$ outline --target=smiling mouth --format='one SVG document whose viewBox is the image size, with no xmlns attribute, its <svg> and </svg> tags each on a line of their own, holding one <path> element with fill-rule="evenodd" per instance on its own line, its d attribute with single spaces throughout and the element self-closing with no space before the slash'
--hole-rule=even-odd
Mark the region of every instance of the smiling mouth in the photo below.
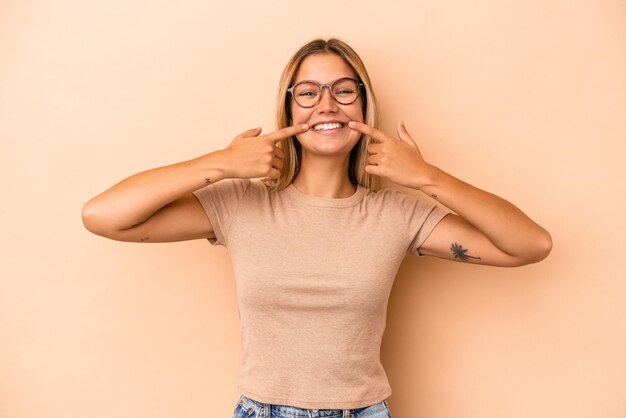
<svg viewBox="0 0 626 418">
<path fill-rule="evenodd" d="M 333 122 L 331 123 L 323 123 L 317 124 L 313 126 L 313 131 L 318 132 L 334 132 L 346 126 L 344 125 L 346 124 L 339 122 Z"/>
</svg>

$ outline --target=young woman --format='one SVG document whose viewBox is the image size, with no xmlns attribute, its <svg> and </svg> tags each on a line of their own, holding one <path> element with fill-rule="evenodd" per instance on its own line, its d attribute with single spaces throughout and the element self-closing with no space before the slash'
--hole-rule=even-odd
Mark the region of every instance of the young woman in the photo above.
<svg viewBox="0 0 626 418">
<path fill-rule="evenodd" d="M 550 234 L 508 201 L 469 185 L 425 161 L 403 123 L 398 121 L 396 137 L 378 130 L 375 94 L 363 63 L 353 49 L 338 39 L 317 40 L 305 44 L 287 64 L 280 81 L 277 116 L 279 130 L 263 136 L 259 127 L 239 134 L 228 147 L 187 161 L 134 174 L 88 201 L 83 208 L 83 223 L 93 233 L 120 241 L 163 242 L 207 238 L 211 244 L 227 246 L 235 271 L 241 326 L 243 362 L 238 382 L 241 395 L 234 412 L 234 417 L 312 416 L 390 418 L 386 399 L 392 392 L 380 360 L 380 346 L 385 326 L 387 302 L 398 267 L 406 255 L 429 255 L 457 261 L 498 266 L 518 266 L 543 260 L 551 250 Z M 380 189 L 380 178 L 426 193 L 446 207 L 438 206 L 391 188 Z"/>
</svg>

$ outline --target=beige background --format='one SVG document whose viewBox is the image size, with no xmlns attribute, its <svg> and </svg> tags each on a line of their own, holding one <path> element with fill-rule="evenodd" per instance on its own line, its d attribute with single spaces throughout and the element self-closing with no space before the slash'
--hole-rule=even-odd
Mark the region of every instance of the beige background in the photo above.
<svg viewBox="0 0 626 418">
<path fill-rule="evenodd" d="M 239 327 L 234 282 L 227 249 L 210 246 L 205 240 L 166 244 L 121 243 L 92 235 L 80 223 L 83 202 L 134 172 L 186 160 L 226 146 L 237 133 L 258 125 L 271 132 L 278 77 L 289 56 L 302 44 L 317 36 L 338 36 L 353 45 L 368 66 L 382 109 L 382 129 L 392 133 L 395 120 L 402 118 L 428 160 L 464 180 L 509 199 L 553 233 L 554 250 L 545 262 L 516 269 L 485 268 L 432 259 L 405 258 L 392 291 L 382 357 L 394 391 L 389 401 L 394 418 L 554 418 L 621 418 L 626 416 L 626 279 L 624 271 L 626 108 L 626 2 L 549 0 L 448 2 L 301 2 L 119 1 L 110 2 L 7 0 L 0 3 L 0 149 L 2 236 L 0 292 L 0 416 L 8 418 L 230 417 L 238 396 L 236 382 L 240 360 Z"/>
</svg>

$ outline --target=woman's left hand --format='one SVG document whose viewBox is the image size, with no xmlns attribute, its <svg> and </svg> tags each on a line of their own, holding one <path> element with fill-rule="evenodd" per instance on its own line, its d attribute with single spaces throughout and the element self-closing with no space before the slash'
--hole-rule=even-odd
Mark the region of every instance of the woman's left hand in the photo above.
<svg viewBox="0 0 626 418">
<path fill-rule="evenodd" d="M 427 172 L 430 165 L 424 161 L 417 145 L 407 131 L 402 121 L 398 122 L 396 127 L 398 138 L 391 137 L 381 131 L 361 122 L 349 121 L 348 127 L 369 136 L 375 142 L 370 142 L 367 149 L 368 153 L 365 170 L 368 173 L 388 179 L 397 184 L 410 188 L 419 189 L 425 185 Z"/>
</svg>

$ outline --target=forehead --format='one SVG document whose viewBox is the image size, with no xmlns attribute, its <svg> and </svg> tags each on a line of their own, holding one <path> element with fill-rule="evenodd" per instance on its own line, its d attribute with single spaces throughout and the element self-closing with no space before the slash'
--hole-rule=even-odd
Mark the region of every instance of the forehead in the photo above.
<svg viewBox="0 0 626 418">
<path fill-rule="evenodd" d="M 347 77 L 356 78 L 356 75 L 349 65 L 338 55 L 325 53 L 326 54 L 315 54 L 307 56 L 301 63 L 295 78 L 296 83 L 303 80 L 310 80 L 322 83 L 328 83 L 341 78 Z"/>
</svg>

